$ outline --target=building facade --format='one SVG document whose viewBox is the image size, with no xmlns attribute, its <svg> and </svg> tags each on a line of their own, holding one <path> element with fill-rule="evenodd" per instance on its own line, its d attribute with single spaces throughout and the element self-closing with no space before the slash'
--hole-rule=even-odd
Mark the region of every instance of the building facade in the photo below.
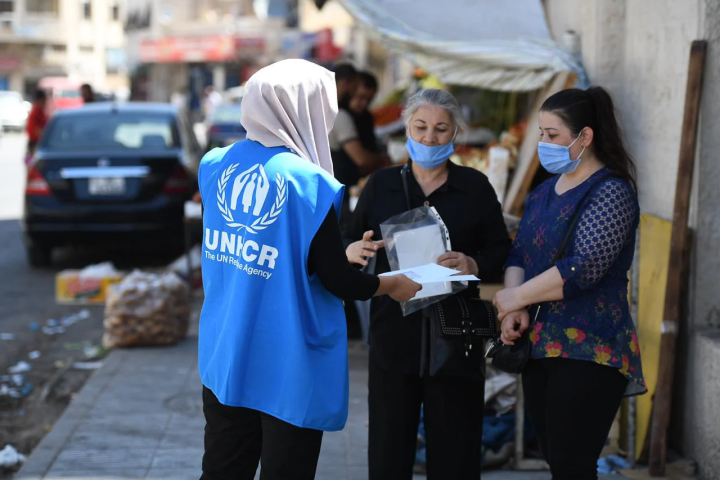
<svg viewBox="0 0 720 480">
<path fill-rule="evenodd" d="M 720 367 L 720 299 L 715 288 L 720 280 L 720 191 L 717 187 L 720 176 L 720 165 L 716 159 L 720 146 L 716 123 L 720 110 L 720 4 L 714 0 L 658 0 L 650 3 L 640 0 L 546 0 L 548 20 L 556 38 L 560 39 L 568 29 L 580 34 L 582 54 L 591 82 L 608 88 L 615 98 L 628 144 L 638 166 L 640 204 L 642 211 L 672 221 L 691 41 L 698 39 L 708 40 L 708 44 L 693 183 L 690 225 L 693 231 L 686 306 L 680 329 L 677 352 L 672 425 L 669 434 L 670 447 L 697 461 L 700 478 L 715 479 L 720 471 Z M 657 358 L 646 358 L 644 363 L 657 362 Z"/>
<path fill-rule="evenodd" d="M 133 99 L 167 102 L 176 93 L 187 95 L 191 110 L 199 109 L 205 87 L 211 86 L 220 91 L 240 85 L 258 68 L 284 57 L 284 38 L 288 31 L 297 30 L 297 2 L 286 0 L 259 1 L 195 0 L 164 2 L 157 0 L 126 0 L 125 30 L 127 37 L 127 56 L 133 84 Z"/>
<path fill-rule="evenodd" d="M 121 19 L 122 15 L 121 0 L 0 0 L 0 89 L 14 90 L 28 96 L 33 93 L 39 80 L 46 77 L 66 77 L 74 83 L 88 83 L 100 91 L 115 92 L 127 87 L 124 52 L 124 36 Z"/>
</svg>

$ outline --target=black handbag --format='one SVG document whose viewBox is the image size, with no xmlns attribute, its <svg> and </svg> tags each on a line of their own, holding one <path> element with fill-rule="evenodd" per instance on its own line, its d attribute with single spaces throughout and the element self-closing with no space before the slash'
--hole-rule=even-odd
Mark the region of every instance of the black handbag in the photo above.
<svg viewBox="0 0 720 480">
<path fill-rule="evenodd" d="M 423 376 L 427 364 L 429 376 L 466 376 L 482 378 L 485 370 L 485 360 L 482 354 L 485 338 L 491 338 L 496 335 L 497 312 L 492 303 L 476 298 L 469 298 L 460 294 L 456 294 L 433 304 L 423 309 L 423 339 L 420 372 Z M 408 210 L 411 209 L 407 180 L 408 168 L 406 164 L 401 170 L 404 191 Z"/>
<path fill-rule="evenodd" d="M 488 342 L 485 354 L 485 358 L 492 358 L 492 366 L 504 372 L 512 374 L 520 374 L 524 369 L 531 356 L 532 344 L 529 337 L 541 309 L 541 305 L 537 305 L 533 316 L 528 328 L 524 331 L 519 339 L 515 340 L 514 345 L 505 345 L 498 335 Z M 553 259 L 553 265 L 562 258 L 567 245 L 574 232 L 585 205 L 585 200 L 590 197 L 590 193 L 602 182 L 598 181 L 593 187 L 589 188 L 580 201 L 578 206 L 573 213 L 571 220 L 570 225 L 558 251 Z"/>
</svg>

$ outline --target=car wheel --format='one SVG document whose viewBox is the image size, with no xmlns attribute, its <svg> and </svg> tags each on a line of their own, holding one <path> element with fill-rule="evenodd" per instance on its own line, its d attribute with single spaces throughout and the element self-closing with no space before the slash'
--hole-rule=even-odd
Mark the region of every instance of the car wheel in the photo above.
<svg viewBox="0 0 720 480">
<path fill-rule="evenodd" d="M 28 241 L 26 245 L 26 252 L 29 265 L 34 268 L 47 267 L 51 265 L 52 259 L 52 247 L 40 244 L 30 241 Z"/>
</svg>

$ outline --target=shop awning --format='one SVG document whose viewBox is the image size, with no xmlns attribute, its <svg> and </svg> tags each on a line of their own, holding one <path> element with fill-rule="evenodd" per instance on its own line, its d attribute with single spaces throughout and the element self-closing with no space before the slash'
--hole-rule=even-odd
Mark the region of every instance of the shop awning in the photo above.
<svg viewBox="0 0 720 480">
<path fill-rule="evenodd" d="M 435 0 L 339 0 L 357 21 L 389 49 L 402 54 L 445 83 L 470 86 L 502 91 L 527 91 L 541 88 L 559 71 L 574 71 L 583 79 L 582 68 L 571 54 L 557 45 L 552 39 L 540 0 L 455 0 L 439 2 Z"/>
</svg>

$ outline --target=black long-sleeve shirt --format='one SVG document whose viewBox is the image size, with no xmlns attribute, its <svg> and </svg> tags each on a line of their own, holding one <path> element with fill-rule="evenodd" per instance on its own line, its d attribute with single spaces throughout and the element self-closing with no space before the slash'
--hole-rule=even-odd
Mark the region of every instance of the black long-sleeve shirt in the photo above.
<svg viewBox="0 0 720 480">
<path fill-rule="evenodd" d="M 344 249 L 336 212 L 332 207 L 328 214 L 313 238 L 308 257 L 308 271 L 310 275 L 317 274 L 322 284 L 330 293 L 344 300 L 366 300 L 370 298 L 376 293 L 380 282 L 378 277 L 361 272 L 355 268 L 349 263 Z"/>
<path fill-rule="evenodd" d="M 426 197 L 410 170 L 407 175 L 411 208 L 415 208 L 426 205 L 435 207 L 448 229 L 453 251 L 463 253 L 473 258 L 477 264 L 482 282 L 492 282 L 500 279 L 511 244 L 496 193 L 485 175 L 473 169 L 459 166 L 448 161 L 448 178 L 445 184 Z M 422 330 L 422 313 L 418 312 L 404 317 L 399 304 L 388 297 L 373 298 L 371 311 L 370 358 L 384 368 L 400 373 L 419 373 L 420 361 Z M 407 210 L 400 167 L 393 167 L 376 172 L 364 188 L 355 211 L 344 233 L 346 244 L 361 239 L 364 231 L 371 230 L 375 232 L 374 241 L 382 238 L 380 224 L 389 218 Z M 384 251 L 379 251 L 375 273 L 380 274 L 390 270 L 388 259 Z M 469 295 L 478 291 L 472 288 L 463 293 Z"/>
</svg>

